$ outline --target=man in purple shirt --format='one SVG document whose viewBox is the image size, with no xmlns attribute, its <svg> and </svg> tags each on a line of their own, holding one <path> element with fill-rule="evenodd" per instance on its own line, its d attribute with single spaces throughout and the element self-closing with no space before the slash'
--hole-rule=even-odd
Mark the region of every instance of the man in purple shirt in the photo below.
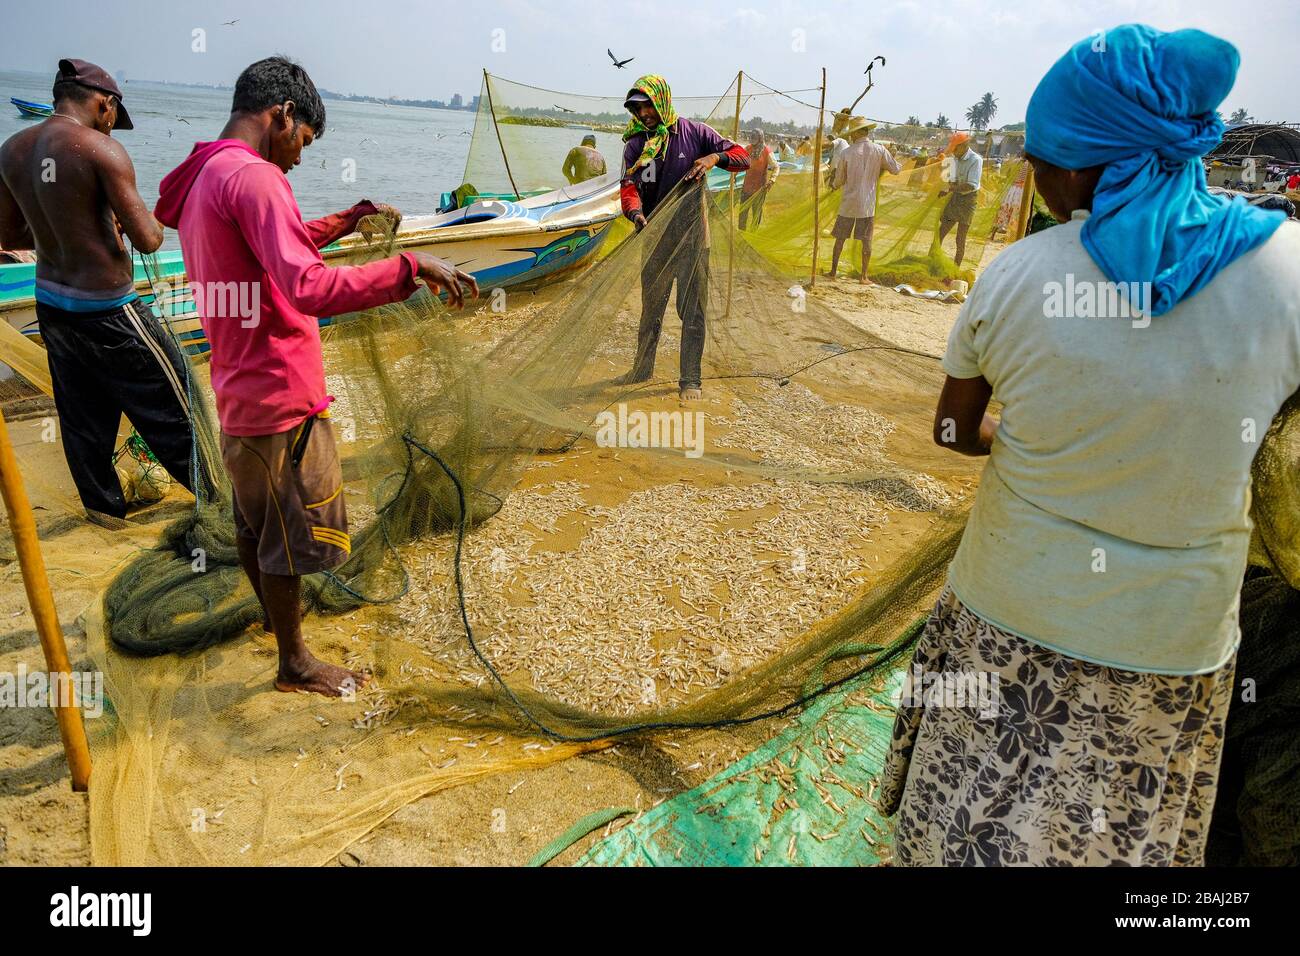
<svg viewBox="0 0 1300 956">
<path fill-rule="evenodd" d="M 634 117 L 624 134 L 625 146 L 621 192 L 622 211 L 640 232 L 659 205 L 680 182 L 702 181 L 715 165 L 734 173 L 749 168 L 749 158 L 743 147 L 724 138 L 706 124 L 676 116 L 667 82 L 661 76 L 647 75 L 635 83 L 624 104 Z M 679 202 L 658 241 L 643 250 L 642 310 L 634 368 L 618 380 L 620 384 L 640 383 L 651 379 L 664 312 L 676 280 L 676 307 L 683 324 L 680 353 L 679 396 L 684 402 L 701 399 L 701 366 L 705 334 L 705 314 L 708 286 L 708 249 L 702 203 L 692 201 Z"/>
</svg>

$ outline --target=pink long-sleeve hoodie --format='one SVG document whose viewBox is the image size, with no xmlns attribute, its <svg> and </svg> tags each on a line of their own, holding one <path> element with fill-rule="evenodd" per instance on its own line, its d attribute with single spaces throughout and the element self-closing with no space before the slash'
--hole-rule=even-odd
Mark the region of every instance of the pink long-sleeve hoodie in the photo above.
<svg viewBox="0 0 1300 956">
<path fill-rule="evenodd" d="M 211 349 L 211 377 L 221 428 L 226 434 L 240 436 L 275 434 L 296 426 L 328 401 L 317 316 L 331 317 L 406 299 L 416 291 L 417 261 L 408 253 L 360 266 L 329 267 L 323 261 L 318 249 L 355 229 L 358 219 L 376 210 L 368 201 L 326 219 L 304 223 L 285 174 L 246 144 L 235 139 L 196 144 L 190 156 L 162 181 L 156 215 L 160 222 L 179 231 L 187 274 Z"/>
</svg>

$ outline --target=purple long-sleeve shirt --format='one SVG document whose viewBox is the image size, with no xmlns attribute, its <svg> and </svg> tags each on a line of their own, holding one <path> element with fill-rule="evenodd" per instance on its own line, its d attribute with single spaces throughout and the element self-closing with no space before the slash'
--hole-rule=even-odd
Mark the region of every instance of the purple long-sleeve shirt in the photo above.
<svg viewBox="0 0 1300 956">
<path fill-rule="evenodd" d="M 749 168 L 749 158 L 744 148 L 727 140 L 706 124 L 680 117 L 669 131 L 668 141 L 664 152 L 646 166 L 632 173 L 631 166 L 641 157 L 647 134 L 639 133 L 627 140 L 623 157 L 622 210 L 630 219 L 638 210 L 648 217 L 653 211 L 662 196 L 666 196 L 688 172 L 695 160 L 714 153 L 720 154 L 718 166 L 736 173 Z"/>
</svg>

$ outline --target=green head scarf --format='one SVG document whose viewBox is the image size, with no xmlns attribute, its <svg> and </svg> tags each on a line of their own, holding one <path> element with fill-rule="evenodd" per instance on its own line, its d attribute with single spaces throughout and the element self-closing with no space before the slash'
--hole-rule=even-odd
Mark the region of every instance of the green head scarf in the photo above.
<svg viewBox="0 0 1300 956">
<path fill-rule="evenodd" d="M 647 128 L 638 118 L 633 117 L 623 135 L 623 140 L 626 141 L 638 133 L 646 133 L 647 137 L 641 155 L 631 168 L 635 169 L 648 163 L 663 152 L 666 146 L 669 128 L 675 123 L 678 117 L 673 107 L 671 91 L 668 83 L 664 77 L 654 74 L 641 76 L 628 92 L 638 91 L 648 96 L 660 117 L 662 123 L 653 129 Z"/>
</svg>

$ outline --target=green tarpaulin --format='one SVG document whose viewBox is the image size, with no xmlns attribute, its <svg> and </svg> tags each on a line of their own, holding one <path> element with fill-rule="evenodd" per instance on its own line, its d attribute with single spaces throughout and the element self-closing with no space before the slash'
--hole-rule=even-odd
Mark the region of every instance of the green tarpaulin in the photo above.
<svg viewBox="0 0 1300 956">
<path fill-rule="evenodd" d="M 895 704 L 904 673 L 902 669 L 863 679 L 816 700 L 790 728 L 696 788 L 664 802 L 591 848 L 578 864 L 608 866 L 877 865 L 890 859 L 892 834 L 888 821 L 877 813 L 878 777 L 890 742 Z"/>
</svg>

